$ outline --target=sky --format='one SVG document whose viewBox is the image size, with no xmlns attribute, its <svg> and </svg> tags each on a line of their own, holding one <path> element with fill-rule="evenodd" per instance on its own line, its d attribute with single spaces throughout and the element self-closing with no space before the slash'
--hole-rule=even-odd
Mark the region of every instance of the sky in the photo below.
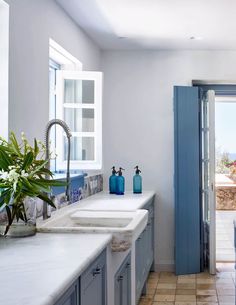
<svg viewBox="0 0 236 305">
<path fill-rule="evenodd" d="M 220 147 L 222 152 L 235 153 L 236 153 L 236 103 L 216 102 L 215 105 L 215 128 L 216 144 L 216 148 Z"/>
</svg>

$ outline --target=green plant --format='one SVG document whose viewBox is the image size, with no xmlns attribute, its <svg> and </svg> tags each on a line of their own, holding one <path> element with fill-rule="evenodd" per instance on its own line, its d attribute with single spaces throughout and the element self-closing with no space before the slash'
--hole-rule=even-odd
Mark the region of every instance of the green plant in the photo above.
<svg viewBox="0 0 236 305">
<path fill-rule="evenodd" d="M 20 219 L 26 223 L 27 223 L 27 217 L 24 204 L 24 199 L 27 197 L 38 197 L 53 207 L 55 207 L 53 202 L 48 195 L 51 191 L 51 186 L 64 186 L 65 182 L 61 182 L 51 179 L 47 179 L 53 177 L 52 172 L 47 168 L 48 160 L 44 160 L 45 152 L 45 147 L 43 143 L 34 139 L 34 144 L 32 147 L 25 137 L 24 133 L 22 133 L 21 142 L 19 143 L 16 138 L 15 134 L 12 131 L 8 141 L 0 137 L 0 211 L 4 209 L 6 210 L 8 221 L 4 234 L 6 235 L 15 218 L 18 223 Z"/>
</svg>

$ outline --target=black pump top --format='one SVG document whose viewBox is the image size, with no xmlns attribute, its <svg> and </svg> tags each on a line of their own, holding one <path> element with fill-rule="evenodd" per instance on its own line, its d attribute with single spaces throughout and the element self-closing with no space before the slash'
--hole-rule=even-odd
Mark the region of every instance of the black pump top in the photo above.
<svg viewBox="0 0 236 305">
<path fill-rule="evenodd" d="M 138 165 L 133 169 L 136 169 L 135 173 L 138 174 L 142 173 L 141 172 L 141 171 L 138 166 Z"/>
<path fill-rule="evenodd" d="M 114 176 L 117 172 L 115 168 L 115 166 L 113 166 L 112 169 L 112 173 Z"/>
<path fill-rule="evenodd" d="M 119 176 L 122 176 L 122 170 L 125 170 L 121 167 L 120 166 L 118 173 Z"/>
</svg>

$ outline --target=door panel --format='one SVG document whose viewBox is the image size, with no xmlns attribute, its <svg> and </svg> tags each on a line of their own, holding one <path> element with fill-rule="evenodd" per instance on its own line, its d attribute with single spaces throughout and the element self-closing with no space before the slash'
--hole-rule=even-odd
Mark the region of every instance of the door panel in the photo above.
<svg viewBox="0 0 236 305">
<path fill-rule="evenodd" d="M 175 138 L 175 176 L 174 180 L 175 188 L 175 268 L 176 274 L 186 274 L 197 273 L 201 271 L 200 260 L 201 256 L 200 237 L 201 232 L 200 185 L 200 137 L 199 133 L 200 107 L 198 87 L 184 87 L 176 86 L 174 89 L 174 116 Z"/>
<path fill-rule="evenodd" d="M 205 266 L 208 266 L 210 274 L 215 274 L 216 270 L 216 244 L 215 240 L 216 236 L 215 227 L 215 94 L 213 90 L 208 90 L 204 95 L 201 102 L 201 122 L 202 126 L 201 130 L 202 144 L 202 199 L 204 231 L 204 248 Z"/>
</svg>

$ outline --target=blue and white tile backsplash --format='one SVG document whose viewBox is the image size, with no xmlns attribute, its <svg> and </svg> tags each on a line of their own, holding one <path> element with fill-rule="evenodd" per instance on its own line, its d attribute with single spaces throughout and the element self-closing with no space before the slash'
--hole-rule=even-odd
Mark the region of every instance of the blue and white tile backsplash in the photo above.
<svg viewBox="0 0 236 305">
<path fill-rule="evenodd" d="M 72 177 L 71 182 L 71 201 L 70 203 L 66 201 L 65 192 L 61 189 L 53 189 L 53 199 L 55 206 L 59 209 L 70 204 L 81 200 L 102 191 L 103 189 L 103 175 L 101 174 L 92 176 L 80 175 Z M 27 198 L 25 201 L 25 205 L 28 217 L 31 218 L 34 213 L 34 217 L 38 217 L 42 216 L 43 210 L 43 201 L 37 198 Z M 0 214 L 0 224 L 7 223 L 7 216 L 4 210 Z"/>
</svg>

